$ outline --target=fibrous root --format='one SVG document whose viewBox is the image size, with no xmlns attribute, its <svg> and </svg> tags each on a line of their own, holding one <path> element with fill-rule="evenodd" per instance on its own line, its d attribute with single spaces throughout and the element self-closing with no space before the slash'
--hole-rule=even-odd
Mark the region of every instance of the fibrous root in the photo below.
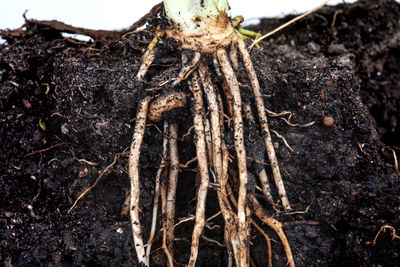
<svg viewBox="0 0 400 267">
<path fill-rule="evenodd" d="M 149 241 L 144 246 L 139 213 L 140 185 L 139 164 L 140 148 L 143 138 L 147 118 L 157 122 L 161 121 L 163 113 L 175 108 L 181 108 L 188 102 L 188 91 L 191 95 L 193 107 L 193 126 L 195 137 L 196 157 L 199 182 L 197 192 L 197 200 L 188 266 L 195 266 L 201 237 L 206 223 L 205 216 L 207 193 L 211 183 L 217 184 L 216 190 L 221 213 L 225 223 L 224 238 L 231 265 L 233 258 L 237 266 L 250 266 L 250 225 L 255 224 L 267 241 L 270 260 L 270 242 L 268 237 L 251 217 L 252 213 L 261 221 L 273 229 L 281 240 L 286 253 L 288 265 L 294 267 L 294 261 L 288 241 L 279 222 L 268 215 L 249 188 L 249 172 L 247 164 L 243 118 L 255 125 L 257 120 L 263 137 L 273 176 L 284 210 L 291 209 L 282 178 L 272 141 L 258 79 L 245 44 L 235 31 L 232 31 L 228 54 L 226 47 L 226 38 L 223 45 L 208 50 L 192 48 L 193 52 L 190 60 L 183 52 L 182 61 L 183 65 L 179 74 L 169 86 L 168 90 L 153 100 L 148 96 L 144 97 L 138 107 L 129 160 L 129 172 L 131 184 L 131 192 L 130 213 L 134 243 L 139 263 L 149 266 L 151 247 L 155 237 L 158 203 L 161 195 L 162 228 L 163 236 L 162 247 L 167 257 L 169 266 L 174 266 L 174 252 L 175 202 L 179 171 L 178 138 L 178 123 L 164 123 L 164 135 L 162 159 L 156 175 L 152 223 Z M 251 106 L 242 102 L 241 87 L 236 76 L 240 63 L 238 58 L 239 54 L 248 75 L 257 116 L 253 116 Z M 137 75 L 137 79 L 142 80 L 145 76 L 155 57 L 153 47 L 163 35 L 158 33 L 144 56 L 142 65 Z M 273 200 L 265 166 L 258 173 L 262 190 L 267 200 L 273 204 Z M 235 161 L 238 167 L 230 166 L 230 154 L 224 138 L 225 126 L 227 131 L 233 128 Z M 212 61 L 223 79 L 222 85 L 212 82 L 219 77 L 214 77 L 210 68 L 206 63 Z M 231 167 L 237 170 L 238 186 L 234 186 L 228 171 Z M 184 92 L 171 90 L 184 82 L 190 90 Z M 225 125 L 225 110 L 228 110 L 229 123 Z M 169 170 L 168 185 L 164 174 L 167 167 Z"/>
</svg>

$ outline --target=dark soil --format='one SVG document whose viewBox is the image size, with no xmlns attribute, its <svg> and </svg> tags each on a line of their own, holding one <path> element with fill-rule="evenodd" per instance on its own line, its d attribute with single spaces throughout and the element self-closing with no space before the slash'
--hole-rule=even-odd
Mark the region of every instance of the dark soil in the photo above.
<svg viewBox="0 0 400 267">
<path fill-rule="evenodd" d="M 106 45 L 100 41 L 85 43 L 61 37 L 61 31 L 33 21 L 26 23 L 26 30 L 15 34 L 0 33 L 8 39 L 0 48 L 0 260 L 4 266 L 134 266 L 137 261 L 132 242 L 129 217 L 120 214 L 129 186 L 125 148 L 129 146 L 132 135 L 137 104 L 147 88 L 157 88 L 159 83 L 175 77 L 180 68 L 180 52 L 172 50 L 177 45 L 166 40 L 157 46 L 157 58 L 143 82 L 139 83 L 134 78 L 140 63 L 141 56 L 152 37 L 150 33 L 136 34 Z M 384 224 L 400 229 L 400 187 L 392 152 L 383 146 L 400 146 L 400 5 L 393 1 L 369 1 L 325 8 L 268 39 L 260 50 L 252 49 L 252 55 L 268 109 L 278 112 L 285 110 L 293 112 L 292 122 L 302 124 L 315 121 L 312 127 L 291 127 L 279 118 L 270 118 L 270 128 L 283 135 L 295 151 L 291 152 L 274 133 L 273 138 L 279 145 L 277 152 L 290 201 L 295 211 L 306 211 L 292 214 L 277 213 L 265 202 L 264 208 L 284 224 L 297 266 L 400 266 L 400 239 L 393 239 L 389 231 L 380 234 L 374 246 L 370 243 Z M 147 235 L 150 225 L 155 173 L 160 161 L 162 138 L 162 122 L 147 127 L 141 154 L 141 197 L 142 223 Z M 176 218 L 194 214 L 196 185 L 195 164 L 191 164 L 188 169 L 183 169 L 179 178 Z M 227 249 L 201 239 L 198 266 L 227 266 Z M 183 223 L 176 228 L 176 263 L 184 263 L 188 261 L 192 223 Z M 261 235 L 253 229 L 252 233 L 251 254 L 256 266 L 266 266 L 266 245 Z M 167 120 L 180 122 L 180 135 L 186 134 L 193 116 L 189 105 L 181 111 L 165 115 Z M 66 213 L 79 194 L 91 185 L 116 156 L 117 162 L 94 189 L 82 199 L 71 213 Z M 194 157 L 193 135 L 188 135 L 178 143 L 182 164 Z M 273 266 L 285 266 L 286 258 L 279 242 L 273 242 Z M 265 33 L 290 18 L 265 20 L 255 28 Z M 219 212 L 214 190 L 208 197 L 207 217 Z M 223 228 L 205 229 L 205 236 L 223 242 Z M 163 266 L 166 262 L 160 249 L 152 254 L 152 264 Z M 249 156 L 256 157 L 262 144 L 247 142 Z M 243 99 L 253 101 L 246 87 L 242 87 Z M 247 125 L 245 133 L 259 139 L 253 128 Z M 323 117 L 333 117 L 334 125 L 323 125 Z M 264 230 L 274 239 L 279 239 L 266 225 Z M 248 84 L 244 74 L 239 73 L 241 84 Z M 211 223 L 222 226 L 222 220 L 219 216 Z M 257 169 L 256 164 L 248 162 L 251 170 Z M 159 234 L 154 249 L 160 246 Z M 183 85 L 179 90 L 188 91 Z"/>
</svg>

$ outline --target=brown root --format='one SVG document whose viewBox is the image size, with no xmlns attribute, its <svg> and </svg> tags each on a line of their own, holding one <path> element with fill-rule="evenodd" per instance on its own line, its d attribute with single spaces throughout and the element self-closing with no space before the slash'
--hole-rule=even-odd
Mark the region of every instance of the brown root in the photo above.
<svg viewBox="0 0 400 267">
<path fill-rule="evenodd" d="M 287 258 L 287 264 L 291 267 L 295 267 L 294 260 L 289 243 L 283 230 L 283 227 L 281 223 L 275 219 L 267 215 L 257 200 L 254 195 L 250 197 L 250 201 L 252 205 L 254 213 L 262 222 L 266 224 L 270 227 L 276 232 L 280 239 L 284 248 Z"/>
<path fill-rule="evenodd" d="M 77 198 L 74 203 L 68 211 L 67 213 L 69 214 L 74 208 L 80 200 L 81 199 L 88 193 L 90 192 L 90 190 L 94 188 L 103 177 L 110 169 L 112 167 L 115 165 L 118 159 L 121 154 L 116 154 L 112 163 L 107 166 L 100 174 L 95 181 L 89 188 L 85 189 L 83 193 L 80 194 Z"/>
<path fill-rule="evenodd" d="M 149 107 L 148 118 L 153 121 L 156 122 L 160 122 L 162 118 L 163 113 L 171 110 L 175 108 L 180 108 L 185 106 L 187 101 L 187 97 L 185 93 L 184 92 L 180 92 L 174 91 L 176 92 L 172 92 L 165 94 L 164 94 L 156 98 L 156 99 L 152 101 Z"/>
<path fill-rule="evenodd" d="M 399 237 L 396 233 L 396 229 L 392 226 L 388 225 L 383 225 L 375 236 L 375 238 L 371 241 L 366 242 L 368 246 L 369 245 L 375 246 L 378 238 L 381 233 L 385 233 L 387 231 L 385 230 L 390 230 L 390 233 L 393 241 L 395 239 L 400 239 L 400 235 Z"/>
<path fill-rule="evenodd" d="M 253 219 L 251 219 L 251 222 L 254 227 L 263 235 L 265 239 L 267 244 L 268 256 L 268 267 L 271 267 L 272 265 L 272 256 L 271 258 L 272 252 L 271 245 L 271 241 L 269 237 L 260 226 L 259 227 Z"/>
</svg>

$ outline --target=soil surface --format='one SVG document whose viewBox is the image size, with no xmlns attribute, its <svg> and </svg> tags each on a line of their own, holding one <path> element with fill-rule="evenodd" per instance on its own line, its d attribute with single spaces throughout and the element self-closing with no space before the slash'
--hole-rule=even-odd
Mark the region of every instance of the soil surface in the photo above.
<svg viewBox="0 0 400 267">
<path fill-rule="evenodd" d="M 141 62 L 141 57 L 152 38 L 150 31 L 129 35 L 112 42 L 98 41 L 82 42 L 62 37 L 62 30 L 28 20 L 24 30 L 0 33 L 8 41 L 0 47 L 0 262 L 5 266 L 136 266 L 137 260 L 133 245 L 129 217 L 120 213 L 129 188 L 126 150 L 130 145 L 138 101 L 146 94 L 159 94 L 159 84 L 176 76 L 181 67 L 181 53 L 170 40 L 161 41 L 156 48 L 156 59 L 142 83 L 134 79 Z M 295 213 L 276 212 L 266 201 L 261 201 L 268 213 L 283 223 L 297 266 L 400 266 L 400 239 L 394 238 L 390 229 L 377 235 L 383 225 L 400 231 L 400 185 L 391 148 L 399 155 L 400 135 L 400 5 L 393 1 L 369 1 L 325 8 L 264 41 L 261 49 L 252 49 L 252 57 L 263 92 L 266 107 L 273 112 L 292 111 L 291 122 L 299 126 L 291 126 L 279 117 L 269 117 L 270 128 L 285 137 L 293 152 L 273 133 L 273 138 L 289 198 Z M 141 152 L 141 218 L 146 240 L 150 228 L 155 174 L 161 159 L 162 123 L 148 122 Z M 196 162 L 180 172 L 177 196 L 177 219 L 194 214 L 196 187 Z M 184 137 L 178 142 L 181 163 L 185 163 L 195 156 L 193 133 L 184 136 L 189 129 L 193 118 L 190 104 L 184 108 L 165 115 L 165 120 L 180 123 L 179 135 Z M 227 266 L 227 248 L 201 238 L 197 266 Z M 188 222 L 176 227 L 175 257 L 177 266 L 188 261 L 192 223 Z M 251 255 L 255 266 L 267 266 L 266 240 L 252 228 Z M 247 124 L 244 133 L 249 136 L 246 148 L 249 156 L 263 159 L 263 145 L 257 129 Z M 272 266 L 285 266 L 286 258 L 280 242 L 272 242 Z M 166 260 L 160 248 L 162 234 L 158 232 L 151 261 L 154 266 L 165 266 Z M 105 172 L 101 181 L 67 214 L 75 199 L 115 160 L 114 164 Z M 289 19 L 265 19 L 253 29 L 266 33 Z M 244 101 L 253 102 L 245 73 L 242 68 L 238 73 Z M 210 189 L 206 214 L 209 218 L 219 210 L 215 191 Z M 204 235 L 223 244 L 223 227 L 205 228 Z M 220 216 L 210 221 L 210 226 L 223 226 L 223 220 Z M 249 171 L 254 174 L 260 166 L 249 160 Z M 279 240 L 272 230 L 264 226 L 266 233 L 275 240 Z M 150 26 L 166 22 L 149 17 Z M 226 133 L 226 142 L 232 145 L 232 135 Z M 178 90 L 189 92 L 183 84 Z M 215 75 L 215 83 L 223 82 Z M 311 127 L 301 126 L 314 121 Z"/>
</svg>

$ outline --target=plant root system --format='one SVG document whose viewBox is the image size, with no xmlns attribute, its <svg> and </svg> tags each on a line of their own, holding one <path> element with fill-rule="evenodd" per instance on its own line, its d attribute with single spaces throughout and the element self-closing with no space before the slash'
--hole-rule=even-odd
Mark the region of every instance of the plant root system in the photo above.
<svg viewBox="0 0 400 267">
<path fill-rule="evenodd" d="M 179 86 L 189 88 L 193 106 L 193 126 L 195 137 L 198 183 L 194 221 L 191 244 L 191 250 L 188 266 L 194 267 L 198 256 L 199 242 L 204 230 L 207 193 L 211 183 L 215 184 L 221 213 L 224 219 L 225 244 L 229 254 L 233 256 L 237 266 L 249 266 L 251 260 L 249 247 L 250 235 L 251 216 L 252 210 L 258 218 L 272 228 L 278 235 L 285 249 L 289 266 L 294 267 L 294 262 L 288 241 L 279 222 L 268 216 L 254 196 L 254 183 L 250 184 L 246 148 L 247 139 L 244 134 L 244 119 L 255 128 L 258 120 L 260 132 L 263 137 L 273 176 L 284 210 L 288 211 L 291 209 L 280 171 L 270 133 L 264 104 L 260 91 L 260 85 L 245 43 L 227 19 L 223 40 L 218 43 L 215 38 L 212 46 L 207 46 L 211 40 L 207 39 L 204 44 L 199 36 L 186 41 L 174 28 L 157 32 L 143 56 L 143 60 L 136 77 L 140 81 L 145 77 L 156 56 L 155 45 L 165 36 L 176 39 L 179 44 L 178 49 L 184 49 L 192 53 L 182 52 L 182 66 L 177 77 L 172 79 L 173 83 L 163 82 L 166 91 L 162 93 L 149 103 L 150 96 L 145 97 L 137 112 L 136 124 L 131 148 L 129 169 L 131 180 L 131 220 L 137 256 L 140 263 L 149 266 L 150 249 L 145 253 L 139 218 L 139 182 L 138 166 L 140 146 L 145 126 L 146 117 L 155 122 L 160 122 L 164 116 L 175 109 L 181 109 L 186 105 L 187 93 L 175 89 Z M 179 125 L 175 122 L 169 125 L 165 124 L 164 132 L 168 132 L 169 146 L 169 184 L 161 183 L 161 192 L 163 216 L 163 248 L 168 259 L 168 265 L 172 266 L 174 255 L 175 199 L 178 182 L 179 166 L 177 142 Z M 237 74 L 240 68 L 244 68 L 248 75 L 247 79 L 252 90 L 252 98 L 256 108 L 257 120 L 250 105 L 242 100 L 241 86 Z M 265 167 L 258 174 L 264 196 L 269 202 L 274 203 Z M 229 156 L 224 135 L 232 130 L 233 134 L 234 160 L 238 166 L 234 168 L 228 162 Z M 166 162 L 164 154 L 156 178 L 156 198 L 158 193 L 160 174 Z M 219 77 L 214 77 L 210 68 L 216 69 L 222 79 L 222 85 L 213 81 Z M 157 207 L 154 203 L 152 229 L 150 241 L 154 238 L 154 222 Z M 227 192 L 227 186 L 231 188 L 230 198 L 235 200 L 236 211 L 232 208 Z M 229 177 L 228 169 L 235 169 L 236 177 Z M 228 117 L 227 128 L 224 121 Z M 269 238 L 266 239 L 270 250 Z M 239 54 L 243 64 L 239 63 Z M 210 56 L 213 64 L 209 65 Z M 224 115 L 227 109 L 229 115 Z M 236 179 L 237 183 L 232 182 Z"/>
<path fill-rule="evenodd" d="M 237 36 L 231 35 L 228 43 L 206 51 L 181 47 L 183 39 L 177 40 L 167 33 L 172 24 L 162 16 L 162 3 L 140 22 L 147 29 L 103 35 L 54 22 L 29 20 L 20 29 L 0 32 L 0 165 L 0 266 L 184 266 L 195 261 L 195 266 L 287 266 L 294 261 L 297 266 L 394 266 L 400 264 L 398 249 L 400 242 L 399 123 L 399 56 L 400 6 L 398 2 L 372 0 L 326 7 L 260 43 L 262 48 L 249 50 L 258 81 L 271 139 L 291 209 L 285 212 L 282 198 L 279 194 L 266 147 L 266 138 L 250 75 Z M 255 32 L 268 32 L 294 17 L 262 19 L 260 25 L 248 28 Z M 95 39 L 85 42 L 64 36 L 63 32 L 82 32 Z M 239 168 L 243 144 L 248 184 L 243 188 L 244 174 Z M 241 109 L 243 141 L 235 131 L 241 131 L 234 113 Z M 239 89 L 241 105 L 236 102 L 234 78 Z M 140 77 L 135 77 L 146 60 L 147 66 Z M 128 157 L 131 151 L 131 173 L 129 177 Z M 247 50 L 251 42 L 249 37 L 246 41 Z M 78 204 L 69 212 L 76 199 Z"/>
</svg>

